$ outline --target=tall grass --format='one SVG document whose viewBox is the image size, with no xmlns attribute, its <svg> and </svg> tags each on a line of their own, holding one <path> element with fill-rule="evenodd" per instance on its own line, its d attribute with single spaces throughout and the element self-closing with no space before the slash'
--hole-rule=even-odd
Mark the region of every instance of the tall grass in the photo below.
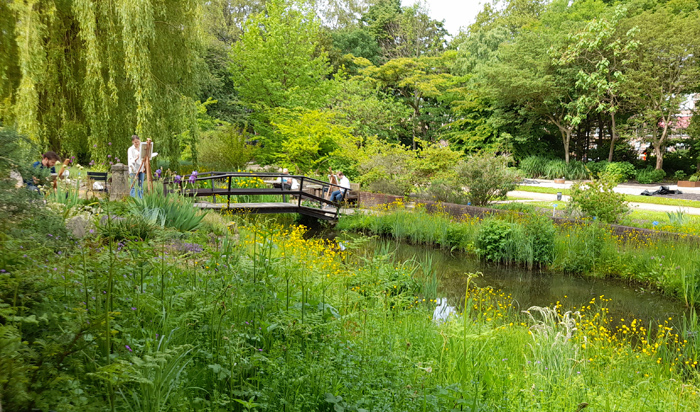
<svg viewBox="0 0 700 412">
<path fill-rule="evenodd" d="M 83 241 L 80 248 L 55 256 L 50 266 L 38 266 L 33 258 L 44 262 L 45 250 L 27 250 L 27 267 L 12 274 L 22 277 L 24 289 L 35 279 L 37 290 L 4 309 L 1 316 L 22 323 L 21 340 L 29 342 L 23 350 L 13 350 L 11 359 L 27 359 L 26 380 L 33 382 L 25 397 L 4 392 L 0 395 L 5 409 L 80 410 L 322 411 L 359 410 L 439 411 L 450 410 L 574 410 L 582 404 L 612 405 L 621 410 L 658 410 L 676 404 L 679 411 L 700 409 L 697 387 L 700 382 L 691 347 L 665 323 L 648 329 L 629 319 L 614 327 L 597 301 L 585 302 L 568 314 L 556 306 L 529 309 L 532 317 L 518 312 L 510 297 L 495 289 L 466 287 L 464 303 L 452 302 L 461 314 L 452 321 L 438 324 L 431 319 L 437 275 L 430 260 L 399 261 L 392 256 L 390 243 L 367 256 L 352 247 L 342 252 L 335 242 L 305 238 L 305 229 L 268 224 L 264 219 L 238 220 L 236 225 L 213 216 L 207 222 L 219 225 L 220 237 L 198 232 L 180 235 L 200 247 L 179 251 L 166 229 L 152 242 L 103 243 L 100 239 Z M 404 238 L 447 240 L 452 229 L 472 239 L 479 224 L 465 220 L 466 230 L 434 219 L 434 224 L 420 223 L 426 235 L 406 227 Z M 400 217 L 382 217 L 380 228 L 390 229 Z M 0 298 L 9 303 L 14 288 L 2 287 Z M 697 319 L 688 318 L 687 330 L 697 330 Z M 92 310 L 85 312 L 86 295 Z M 229 230 L 238 227 L 238 236 Z"/>
<path fill-rule="evenodd" d="M 180 231 L 192 231 L 197 229 L 201 224 L 206 212 L 203 212 L 194 207 L 194 201 L 190 198 L 174 193 L 165 196 L 161 185 L 154 185 L 155 190 L 144 193 L 142 198 L 130 198 L 129 210 L 133 215 L 142 217 L 151 224 L 156 224 L 162 227 L 169 227 L 174 228 Z"/>
<path fill-rule="evenodd" d="M 529 156 L 521 161 L 519 167 L 525 174 L 528 177 L 534 178 L 546 176 L 546 167 L 550 159 L 540 156 Z"/>
<path fill-rule="evenodd" d="M 565 178 L 567 174 L 568 170 L 567 164 L 564 160 L 558 159 L 554 159 L 556 160 L 551 160 L 546 164 L 545 169 L 545 175 L 548 179 L 552 179 Z"/>
</svg>

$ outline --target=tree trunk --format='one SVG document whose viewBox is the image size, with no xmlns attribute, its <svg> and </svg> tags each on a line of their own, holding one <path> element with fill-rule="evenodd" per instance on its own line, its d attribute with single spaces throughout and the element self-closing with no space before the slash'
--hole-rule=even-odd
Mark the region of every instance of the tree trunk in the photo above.
<svg viewBox="0 0 700 412">
<path fill-rule="evenodd" d="M 663 154 L 661 148 L 662 148 L 660 143 L 658 146 L 654 143 L 654 152 L 656 156 L 656 167 L 654 167 L 658 170 L 661 170 L 663 165 Z"/>
<path fill-rule="evenodd" d="M 566 129 L 568 130 L 562 130 L 563 146 L 564 144 L 565 160 L 565 161 L 568 166 L 570 159 L 570 151 L 569 151 L 571 135 L 572 133 L 571 129 Z"/>
<path fill-rule="evenodd" d="M 614 146 L 617 138 L 616 131 L 616 126 L 615 113 L 611 113 L 611 131 L 610 129 L 611 136 L 610 149 L 609 151 L 608 162 L 613 162 Z"/>
</svg>

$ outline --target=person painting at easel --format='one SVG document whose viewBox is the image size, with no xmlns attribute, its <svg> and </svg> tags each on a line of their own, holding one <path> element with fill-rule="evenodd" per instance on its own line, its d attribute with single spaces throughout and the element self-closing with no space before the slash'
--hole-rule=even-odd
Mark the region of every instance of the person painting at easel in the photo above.
<svg viewBox="0 0 700 412">
<path fill-rule="evenodd" d="M 329 166 L 329 170 L 328 168 L 330 174 L 328 176 L 329 182 L 331 186 L 324 188 L 323 190 L 326 195 L 326 200 L 331 200 L 331 196 L 333 191 L 338 184 L 338 179 L 337 175 L 333 172 L 331 168 Z"/>
<path fill-rule="evenodd" d="M 350 183 L 348 178 L 344 176 L 343 171 L 337 171 L 337 175 L 329 168 L 330 173 L 329 178 L 330 185 L 333 191 L 329 194 L 328 200 L 335 202 L 341 202 L 344 196 L 349 189 L 350 191 Z"/>
<path fill-rule="evenodd" d="M 128 155 L 129 175 L 132 181 L 130 193 L 130 197 L 136 197 L 137 191 L 134 179 L 138 179 L 138 197 L 143 198 L 143 183 L 145 175 L 143 168 L 143 162 L 140 156 L 140 138 L 136 135 L 132 135 L 132 141 L 133 145 L 128 149 Z"/>
</svg>

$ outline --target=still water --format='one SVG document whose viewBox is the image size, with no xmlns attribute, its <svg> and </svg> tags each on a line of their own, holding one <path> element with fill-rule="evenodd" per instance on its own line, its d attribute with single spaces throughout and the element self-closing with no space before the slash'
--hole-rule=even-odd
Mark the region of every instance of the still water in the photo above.
<svg viewBox="0 0 700 412">
<path fill-rule="evenodd" d="M 438 294 L 447 298 L 448 305 L 460 307 L 463 302 L 467 280 L 465 273 L 482 272 L 482 276 L 471 280 L 472 284 L 482 287 L 490 286 L 503 291 L 511 296 L 516 307 L 525 310 L 532 306 L 552 306 L 558 302 L 567 310 L 586 304 L 594 298 L 599 302 L 601 296 L 611 300 L 604 303 L 613 319 L 617 321 L 638 318 L 646 323 L 673 318 L 670 323 L 676 324 L 687 311 L 682 302 L 652 289 L 618 280 L 589 278 L 550 271 L 528 270 L 521 267 L 492 264 L 481 262 L 470 256 L 424 246 L 417 246 L 390 240 L 374 240 L 366 244 L 363 251 L 353 253 L 372 254 L 378 248 L 389 249 L 399 261 L 414 259 L 417 263 L 432 258 L 432 268 L 437 274 L 439 283 Z"/>
</svg>

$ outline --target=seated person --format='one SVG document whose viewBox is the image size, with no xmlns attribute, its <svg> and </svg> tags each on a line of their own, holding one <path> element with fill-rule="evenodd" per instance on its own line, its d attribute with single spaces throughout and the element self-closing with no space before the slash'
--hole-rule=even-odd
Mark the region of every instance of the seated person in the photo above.
<svg viewBox="0 0 700 412">
<path fill-rule="evenodd" d="M 342 201 L 347 191 L 350 190 L 350 183 L 349 179 L 345 176 L 341 170 L 337 173 L 339 180 L 339 184 L 340 188 L 332 192 L 330 199 L 333 202 L 338 202 Z"/>
<path fill-rule="evenodd" d="M 277 179 L 277 182 L 281 184 L 282 187 L 286 190 L 297 190 L 299 189 L 299 185 L 298 181 L 290 176 L 289 177 L 285 176 Z M 282 173 L 284 175 L 289 175 L 289 172 L 287 168 L 283 168 Z"/>
<path fill-rule="evenodd" d="M 37 161 L 32 164 L 33 169 L 47 169 L 51 175 L 56 175 L 55 165 L 60 159 L 56 153 L 52 151 L 47 151 L 49 152 L 44 153 L 41 161 Z M 35 176 L 32 176 L 32 180 L 26 182 L 27 186 L 30 190 L 38 190 L 37 186 L 41 183 L 40 179 Z"/>
</svg>

